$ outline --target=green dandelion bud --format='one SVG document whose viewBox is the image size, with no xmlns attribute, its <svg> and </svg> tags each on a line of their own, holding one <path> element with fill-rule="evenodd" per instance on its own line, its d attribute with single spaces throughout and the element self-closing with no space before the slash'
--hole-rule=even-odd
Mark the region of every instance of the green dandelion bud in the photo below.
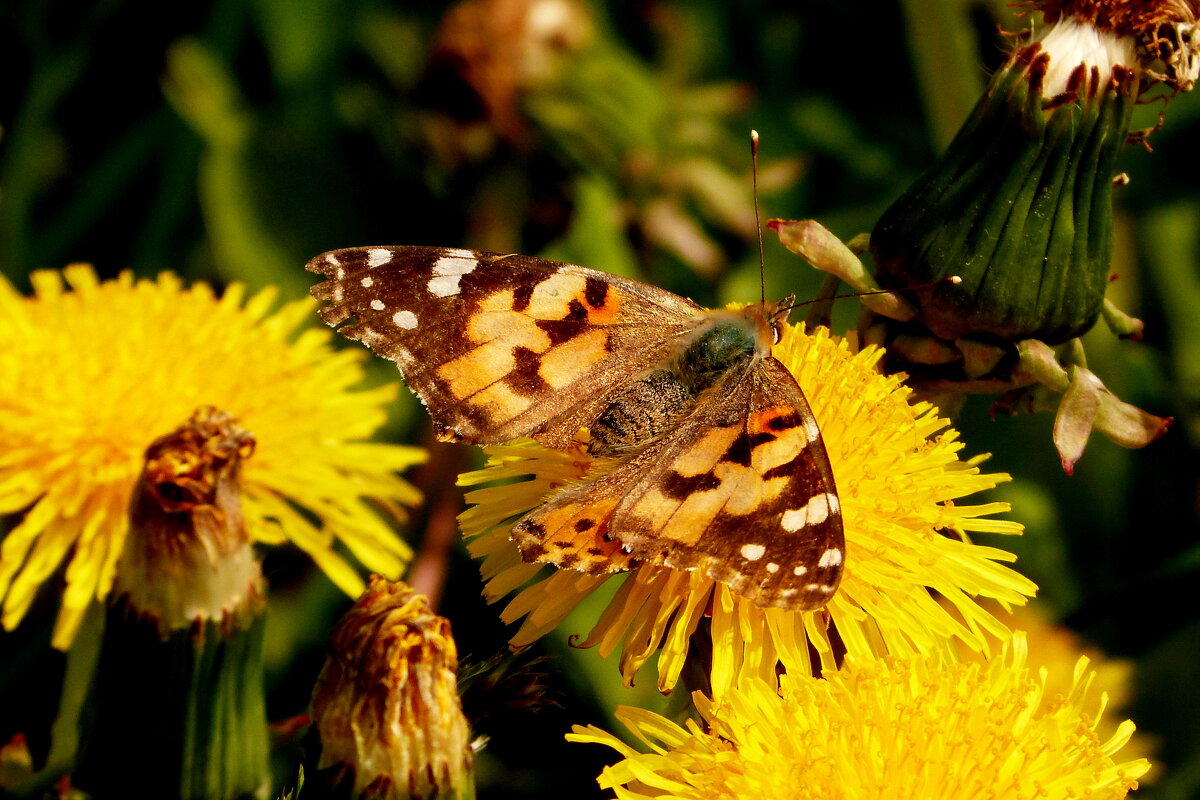
<svg viewBox="0 0 1200 800">
<path fill-rule="evenodd" d="M 1164 74 L 1151 72 L 1150 64 L 1179 64 L 1166 40 L 1154 33 L 1169 22 L 1195 24 L 1191 6 L 1181 3 L 1046 2 L 1040 5 L 1048 23 L 1035 40 L 1017 49 L 998 73 L 946 152 L 879 218 L 870 240 L 880 283 L 894 289 L 961 276 L 960 284 L 940 283 L 914 292 L 923 324 L 941 338 L 951 340 L 966 336 L 1012 341 L 1034 337 L 1054 345 L 1089 330 L 1101 314 L 1112 254 L 1112 198 L 1117 156 L 1129 136 L 1132 111 L 1142 91 L 1156 77 L 1183 89 L 1189 86 L 1190 67 L 1164 67 Z M 1153 41 L 1153 50 L 1139 44 Z"/>
</svg>

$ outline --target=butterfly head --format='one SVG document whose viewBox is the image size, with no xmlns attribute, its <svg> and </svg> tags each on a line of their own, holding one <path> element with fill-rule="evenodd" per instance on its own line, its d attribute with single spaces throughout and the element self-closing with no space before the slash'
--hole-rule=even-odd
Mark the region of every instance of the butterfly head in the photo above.
<svg viewBox="0 0 1200 800">
<path fill-rule="evenodd" d="M 782 325 L 786 323 L 791 310 L 796 307 L 794 294 L 789 294 L 770 308 L 766 318 L 766 323 L 772 333 L 772 344 L 778 344 L 782 337 Z"/>
<path fill-rule="evenodd" d="M 760 358 L 770 353 L 771 347 L 779 343 L 782 337 L 782 327 L 786 323 L 791 310 L 795 307 L 795 295 L 789 295 L 777 302 L 767 302 L 751 304 L 743 308 L 738 312 L 747 328 L 756 333 L 756 358 Z"/>
</svg>

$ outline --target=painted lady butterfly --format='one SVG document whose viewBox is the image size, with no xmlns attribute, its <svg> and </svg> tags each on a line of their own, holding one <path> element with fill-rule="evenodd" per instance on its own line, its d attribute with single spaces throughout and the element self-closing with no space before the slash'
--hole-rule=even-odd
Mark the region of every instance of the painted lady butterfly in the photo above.
<svg viewBox="0 0 1200 800">
<path fill-rule="evenodd" d="M 683 570 L 700 570 L 760 605 L 812 610 L 827 603 L 840 581 L 844 556 L 843 528 L 833 474 L 818 425 L 796 380 L 770 353 L 792 301 L 753 304 L 740 310 L 706 310 L 683 298 L 647 284 L 574 265 L 532 257 L 430 247 L 360 247 L 333 251 L 314 258 L 306 268 L 328 279 L 312 288 L 325 321 L 342 332 L 396 362 L 406 382 L 429 408 L 441 439 L 478 444 L 499 443 L 529 434 L 549 448 L 564 448 L 587 427 L 591 455 L 618 458 L 614 469 L 589 481 L 559 489 L 516 523 L 511 534 L 525 559 L 593 573 L 619 572 L 645 561 Z"/>
</svg>

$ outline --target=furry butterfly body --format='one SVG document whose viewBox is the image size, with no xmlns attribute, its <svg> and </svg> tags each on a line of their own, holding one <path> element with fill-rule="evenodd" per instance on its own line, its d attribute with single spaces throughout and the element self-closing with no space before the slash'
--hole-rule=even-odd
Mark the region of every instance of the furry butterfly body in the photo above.
<svg viewBox="0 0 1200 800">
<path fill-rule="evenodd" d="M 759 303 L 737 310 L 709 310 L 656 287 L 587 268 L 524 256 L 429 247 L 362 247 L 333 251 L 310 260 L 307 268 L 327 278 L 312 289 L 327 323 L 397 363 L 407 383 L 427 406 L 442 439 L 479 444 L 499 443 L 529 434 L 549 448 L 565 448 L 587 428 L 591 455 L 613 459 L 613 468 L 586 482 L 559 489 L 514 525 L 512 535 L 524 558 L 591 573 L 624 571 L 640 561 L 704 573 L 763 606 L 810 610 L 825 604 L 837 588 L 844 559 L 842 523 L 832 470 L 817 423 L 796 380 L 770 353 L 791 302 Z"/>
</svg>

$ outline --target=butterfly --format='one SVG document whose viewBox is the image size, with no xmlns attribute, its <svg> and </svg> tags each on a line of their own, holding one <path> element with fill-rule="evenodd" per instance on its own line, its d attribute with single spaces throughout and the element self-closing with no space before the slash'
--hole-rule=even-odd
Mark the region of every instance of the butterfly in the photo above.
<svg viewBox="0 0 1200 800">
<path fill-rule="evenodd" d="M 587 429 L 589 454 L 614 459 L 614 467 L 595 478 L 557 489 L 514 524 L 511 535 L 525 559 L 594 574 L 626 571 L 643 562 L 701 572 L 761 606 L 804 610 L 820 608 L 834 595 L 844 568 L 844 534 L 833 472 L 818 424 L 795 377 L 770 353 L 793 301 L 755 303 L 739 310 L 710 310 L 655 286 L 580 266 L 527 256 L 448 248 L 375 246 L 334 250 L 311 259 L 306 268 L 327 278 L 311 290 L 327 323 L 397 364 L 406 383 L 428 407 L 440 440 L 487 445 L 529 436 L 550 448 L 565 449 Z"/>
</svg>

